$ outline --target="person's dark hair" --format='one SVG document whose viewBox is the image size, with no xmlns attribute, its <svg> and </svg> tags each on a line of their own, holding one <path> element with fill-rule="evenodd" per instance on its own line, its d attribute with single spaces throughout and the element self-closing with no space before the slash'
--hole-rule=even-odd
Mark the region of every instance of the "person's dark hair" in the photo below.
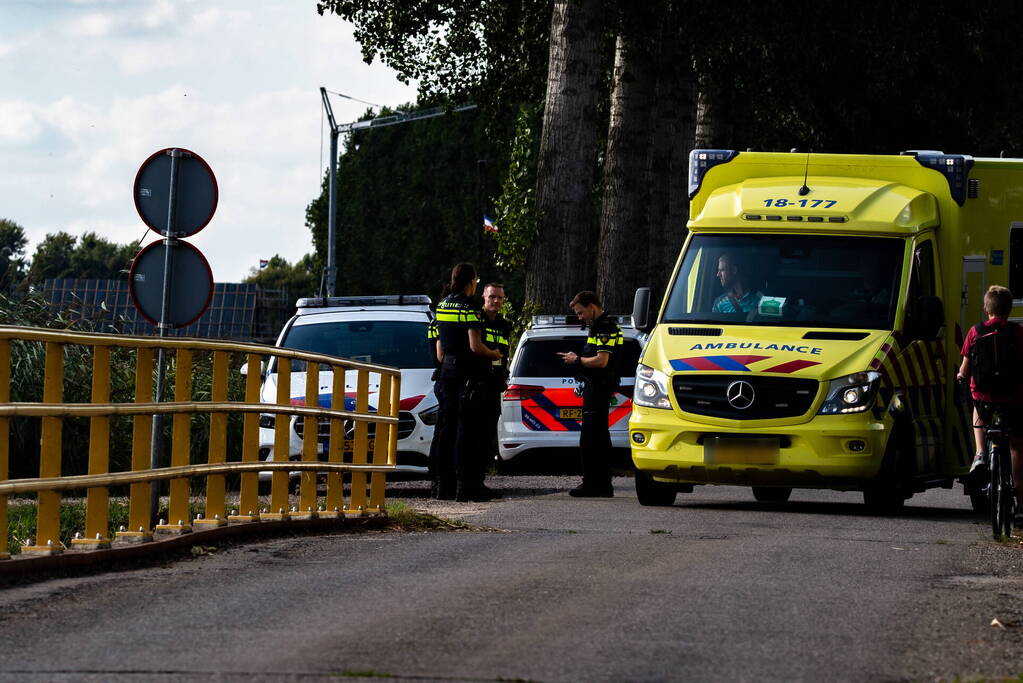
<svg viewBox="0 0 1023 683">
<path fill-rule="evenodd" d="M 1000 317 L 1007 317 L 1011 312 L 1013 305 L 1013 299 L 1011 291 L 1004 286 L 992 285 L 984 295 L 984 310 L 989 314 Z"/>
<path fill-rule="evenodd" d="M 456 265 L 452 268 L 449 288 L 451 292 L 456 293 L 462 292 L 468 284 L 476 279 L 476 271 L 474 266 L 470 263 L 463 262 Z"/>
<path fill-rule="evenodd" d="M 595 292 L 589 290 L 585 290 L 576 294 L 568 306 L 572 307 L 579 306 L 587 307 L 591 305 L 595 305 L 599 308 L 603 308 L 600 300 Z"/>
<path fill-rule="evenodd" d="M 488 288 L 496 288 L 505 289 L 505 286 L 501 283 L 493 282 L 489 282 L 483 288 L 483 292 Z"/>
</svg>

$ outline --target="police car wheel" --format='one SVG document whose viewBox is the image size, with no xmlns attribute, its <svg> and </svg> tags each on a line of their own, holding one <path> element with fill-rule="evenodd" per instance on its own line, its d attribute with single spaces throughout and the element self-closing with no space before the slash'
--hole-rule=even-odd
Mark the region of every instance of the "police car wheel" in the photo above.
<svg viewBox="0 0 1023 683">
<path fill-rule="evenodd" d="M 753 486 L 752 491 L 755 499 L 760 502 L 771 503 L 782 503 L 787 501 L 791 495 L 792 491 L 792 487 L 761 487 Z"/>
<path fill-rule="evenodd" d="M 635 473 L 635 482 L 637 497 L 640 504 L 646 506 L 670 506 L 674 504 L 678 490 L 677 485 L 654 481 L 652 476 L 638 469 Z"/>
</svg>

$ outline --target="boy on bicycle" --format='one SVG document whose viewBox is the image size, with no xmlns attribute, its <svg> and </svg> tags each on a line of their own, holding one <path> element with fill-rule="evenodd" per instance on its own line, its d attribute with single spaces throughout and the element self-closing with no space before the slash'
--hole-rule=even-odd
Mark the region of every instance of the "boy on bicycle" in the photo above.
<svg viewBox="0 0 1023 683">
<path fill-rule="evenodd" d="M 1018 510 L 1023 509 L 1023 421 L 1020 417 L 1023 406 L 1023 382 L 1020 377 L 1023 366 L 1023 327 L 1007 320 L 1012 308 L 1012 295 L 1009 289 L 994 284 L 984 295 L 984 310 L 988 319 L 971 328 L 967 334 L 961 352 L 963 359 L 957 378 L 961 381 L 970 376 L 974 411 L 973 417 L 976 452 L 969 474 L 976 476 L 984 474 L 987 468 L 986 447 L 984 427 L 995 409 L 1000 413 L 1009 430 L 1014 487 Z M 1019 511 L 1015 520 L 1015 526 L 1023 525 Z"/>
</svg>

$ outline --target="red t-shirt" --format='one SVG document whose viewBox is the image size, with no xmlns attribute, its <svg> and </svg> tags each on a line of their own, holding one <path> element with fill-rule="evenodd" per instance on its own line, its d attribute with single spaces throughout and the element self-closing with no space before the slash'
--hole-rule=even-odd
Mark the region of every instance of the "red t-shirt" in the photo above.
<svg viewBox="0 0 1023 683">
<path fill-rule="evenodd" d="M 974 379 L 971 375 L 970 382 L 972 398 L 976 401 L 996 403 L 1023 402 L 1023 386 L 1019 387 L 1013 396 L 987 394 L 977 391 Z M 968 357 L 972 345 L 977 338 L 977 332 L 975 326 L 971 326 L 965 338 L 961 352 L 961 356 Z M 1023 353 L 1023 325 L 1016 325 L 1015 331 L 1017 348 Z M 1003 317 L 992 317 L 983 323 L 987 327 L 1005 324 L 1008 320 Z"/>
</svg>

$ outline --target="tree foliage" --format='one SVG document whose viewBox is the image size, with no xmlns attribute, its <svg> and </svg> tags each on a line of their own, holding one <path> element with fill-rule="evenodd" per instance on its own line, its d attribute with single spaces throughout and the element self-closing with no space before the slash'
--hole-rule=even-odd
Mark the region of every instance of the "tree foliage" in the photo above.
<svg viewBox="0 0 1023 683">
<path fill-rule="evenodd" d="M 893 4 L 754 0 L 727 0 L 715 4 L 690 0 L 653 0 L 647 3 L 604 0 L 608 21 L 596 29 L 607 46 L 601 103 L 605 128 L 598 143 L 592 197 L 575 196 L 571 201 L 605 207 L 605 217 L 622 217 L 616 229 L 636 225 L 631 239 L 648 258 L 622 268 L 610 262 L 622 248 L 611 244 L 596 266 L 597 211 L 589 231 L 576 231 L 574 249 L 594 259 L 594 269 L 610 275 L 647 267 L 643 275 L 656 289 L 662 287 L 674 255 L 659 259 L 655 251 L 676 251 L 684 234 L 686 170 L 684 145 L 781 151 L 797 148 L 808 151 L 893 154 L 908 149 L 933 149 L 977 155 L 1023 154 L 1023 63 L 1016 58 L 1016 37 L 1023 28 L 1023 6 L 1018 3 L 959 3 L 912 0 Z M 554 290 L 565 269 L 523 264 L 523 246 L 536 244 L 538 229 L 555 209 L 537 205 L 537 192 L 551 185 L 539 161 L 540 120 L 546 107 L 551 19 L 554 7 L 570 0 L 383 0 L 369 4 L 356 0 L 323 0 L 317 7 L 353 22 L 367 62 L 379 58 L 408 79 L 419 79 L 421 95 L 433 101 L 457 101 L 471 96 L 479 101 L 499 179 L 497 257 L 508 269 L 530 268 Z M 615 122 L 611 50 L 618 37 L 626 63 L 638 56 L 628 50 L 653 53 L 654 67 L 634 69 L 630 78 L 649 79 L 656 94 L 649 139 L 619 146 L 618 151 L 605 146 L 607 121 Z M 636 179 L 637 170 L 622 171 L 616 154 L 635 153 L 635 145 L 645 145 L 649 159 L 642 175 L 650 189 L 608 198 Z M 580 145 L 580 136 L 563 135 L 564 145 Z M 636 278 L 609 285 L 629 289 Z M 561 211 L 561 217 L 587 215 L 582 208 L 574 213 Z M 612 297 L 620 302 L 629 298 L 619 290 Z M 652 114 L 636 106 L 634 116 Z M 421 257 L 410 251 L 406 263 Z M 620 182 L 603 175 L 610 169 Z M 562 224 L 555 231 L 578 228 Z"/>
<path fill-rule="evenodd" d="M 308 253 L 292 264 L 276 253 L 268 262 L 267 266 L 261 269 L 250 269 L 249 275 L 243 279 L 243 282 L 255 284 L 262 289 L 285 290 L 290 300 L 302 297 L 314 296 L 319 292 L 320 275 L 323 267 Z"/>
<path fill-rule="evenodd" d="M 337 291 L 342 294 L 426 293 L 436 297 L 448 281 L 451 265 L 461 261 L 474 261 L 484 279 L 502 279 L 508 274 L 496 266 L 492 241 L 483 231 L 481 197 L 487 196 L 487 163 L 481 170 L 480 160 L 488 159 L 492 151 L 481 116 L 471 110 L 415 122 L 352 133 L 338 166 L 337 213 Z M 326 176 L 319 196 L 308 205 L 306 216 L 317 254 L 326 254 L 328 193 Z"/>
<path fill-rule="evenodd" d="M 99 236 L 93 232 L 86 232 L 79 238 L 63 231 L 46 235 L 35 250 L 28 273 L 29 281 L 42 285 L 44 280 L 52 278 L 126 279 L 131 263 L 138 251 L 138 244 L 117 244 Z"/>
</svg>

